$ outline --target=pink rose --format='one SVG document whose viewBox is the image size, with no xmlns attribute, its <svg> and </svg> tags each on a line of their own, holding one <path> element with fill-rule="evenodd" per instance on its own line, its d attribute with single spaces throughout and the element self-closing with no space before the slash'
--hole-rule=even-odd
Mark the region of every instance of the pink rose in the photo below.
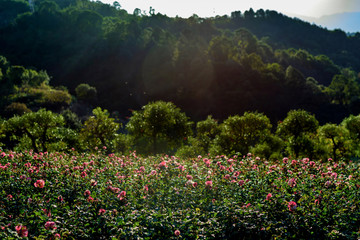
<svg viewBox="0 0 360 240">
<path fill-rule="evenodd" d="M 180 231 L 179 230 L 175 230 L 174 234 L 176 235 L 174 236 L 179 236 L 180 235 Z"/>
<path fill-rule="evenodd" d="M 244 185 L 245 181 L 243 180 L 239 180 L 238 184 L 241 186 Z"/>
<path fill-rule="evenodd" d="M 266 200 L 271 200 L 269 199 L 273 196 L 272 195 L 270 192 L 268 195 L 267 193 Z"/>
<path fill-rule="evenodd" d="M 167 166 L 165 161 L 164 161 L 159 164 L 159 168 L 165 168 L 169 167 Z"/>
<path fill-rule="evenodd" d="M 117 197 L 121 200 L 123 200 L 124 199 L 126 195 L 126 191 L 121 191 L 119 195 Z"/>
<path fill-rule="evenodd" d="M 41 179 L 39 180 L 37 180 L 34 184 L 35 187 L 42 188 L 45 186 L 45 181 Z"/>
<path fill-rule="evenodd" d="M 288 208 L 289 210 L 290 211 L 292 212 L 296 210 L 297 206 L 296 202 L 292 201 L 291 200 L 288 204 Z"/>
<path fill-rule="evenodd" d="M 15 227 L 15 229 L 17 232 L 18 233 L 19 237 L 27 237 L 28 235 L 28 231 L 26 226 L 19 225 Z"/>
<path fill-rule="evenodd" d="M 291 187 L 295 187 L 296 183 L 296 179 L 295 178 L 291 178 L 288 182 L 288 185 Z"/>
<path fill-rule="evenodd" d="M 56 229 L 57 229 L 55 222 L 49 221 L 45 223 L 45 228 L 49 230 Z"/>
</svg>

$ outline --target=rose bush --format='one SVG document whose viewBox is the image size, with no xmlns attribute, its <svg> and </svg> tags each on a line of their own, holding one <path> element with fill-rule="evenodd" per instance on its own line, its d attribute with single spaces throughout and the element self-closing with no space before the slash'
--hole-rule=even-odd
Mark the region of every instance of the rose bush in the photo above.
<svg viewBox="0 0 360 240">
<path fill-rule="evenodd" d="M 306 159 L 280 159 L 273 162 L 251 156 L 211 156 L 184 159 L 165 155 L 142 158 L 133 151 L 128 155 L 77 153 L 46 153 L 0 151 L 0 239 L 26 238 L 33 239 L 129 239 L 133 238 L 154 239 L 229 239 L 233 238 L 282 239 L 296 238 L 301 239 L 356 239 L 360 238 L 359 164 L 333 161 L 322 162 Z"/>
</svg>

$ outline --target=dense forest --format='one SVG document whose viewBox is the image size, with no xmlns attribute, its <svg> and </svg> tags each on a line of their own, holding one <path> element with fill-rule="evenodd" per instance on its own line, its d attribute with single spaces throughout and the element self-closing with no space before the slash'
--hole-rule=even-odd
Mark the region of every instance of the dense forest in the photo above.
<svg viewBox="0 0 360 240">
<path fill-rule="evenodd" d="M 268 158 L 284 155 L 339 158 L 360 156 L 357 150 L 360 115 L 360 32 L 349 36 L 340 30 L 331 31 L 270 10 L 233 11 L 230 15 L 202 18 L 195 15 L 189 18 L 170 18 L 150 8 L 148 12 L 135 9 L 133 13 L 127 13 L 116 1 L 112 5 L 84 0 L 38 0 L 29 2 L 21 0 L 2 0 L 0 4 L 0 112 L 1 116 L 0 133 L 2 146 L 11 149 L 32 149 L 36 151 L 65 150 L 73 147 L 79 150 L 92 150 L 106 145 L 108 151 L 124 152 L 133 149 L 143 153 L 176 152 L 185 155 L 193 155 L 200 152 L 219 154 L 246 153 L 251 151 Z"/>
<path fill-rule="evenodd" d="M 270 10 L 233 11 L 230 15 L 202 18 L 195 15 L 189 18 L 170 18 L 152 9 L 146 12 L 136 8 L 132 14 L 123 10 L 118 2 L 111 5 L 85 0 L 37 0 L 30 3 L 20 0 L 5 0 L 0 2 L 0 54 L 7 58 L 1 62 L 2 93 L 1 106 L 3 116 L 5 108 L 15 102 L 24 104 L 32 110 L 41 107 L 34 103 L 34 96 L 44 94 L 45 90 L 29 90 L 29 86 L 41 85 L 41 76 L 60 94 L 64 94 L 60 104 L 49 103 L 53 110 L 70 107 L 79 114 L 90 114 L 92 107 L 99 106 L 117 114 L 123 119 L 131 114 L 129 109 L 138 109 L 150 101 L 159 100 L 171 101 L 181 108 L 194 120 L 201 120 L 210 114 L 221 121 L 230 115 L 256 110 L 265 113 L 274 122 L 284 118 L 289 110 L 301 108 L 314 113 L 321 123 L 332 122 L 338 123 L 349 114 L 358 114 L 360 109 L 359 93 L 360 49 L 360 33 L 348 37 L 342 30 L 330 31 Z M 75 96 L 75 88 L 84 83 L 94 88 L 98 96 L 81 101 L 89 108 L 84 112 L 77 101 L 68 99 L 66 91 Z M 36 72 L 40 74 L 37 81 L 29 83 L 25 76 Z"/>
</svg>

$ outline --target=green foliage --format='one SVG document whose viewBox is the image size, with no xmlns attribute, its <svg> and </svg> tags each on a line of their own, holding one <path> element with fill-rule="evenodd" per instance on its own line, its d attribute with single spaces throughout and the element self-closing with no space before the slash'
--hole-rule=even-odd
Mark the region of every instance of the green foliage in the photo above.
<svg viewBox="0 0 360 240">
<path fill-rule="evenodd" d="M 279 137 L 273 134 L 270 134 L 266 135 L 264 140 L 263 142 L 251 147 L 249 151 L 256 156 L 260 157 L 264 159 L 268 159 L 272 160 L 279 159 L 283 156 L 283 151 L 285 147 L 284 141 Z"/>
<path fill-rule="evenodd" d="M 30 69 L 26 69 L 22 66 L 11 66 L 7 69 L 6 76 L 8 80 L 9 80 L 15 85 L 19 86 L 24 85 L 28 86 L 37 87 L 43 84 L 48 86 L 50 79 L 46 71 L 42 71 L 38 72 L 34 70 Z"/>
<path fill-rule="evenodd" d="M 127 154 L 132 151 L 131 146 L 133 146 L 133 141 L 134 141 L 132 136 L 128 134 L 123 134 L 119 133 L 121 134 L 117 134 L 114 140 L 114 152 L 118 153 Z"/>
<path fill-rule="evenodd" d="M 30 10 L 28 3 L 24 0 L 2 0 L 0 3 L 0 28 L 5 27 L 9 25 L 14 22 L 14 21 L 19 14 L 26 12 Z"/>
<path fill-rule="evenodd" d="M 135 140 L 135 148 L 141 152 L 150 153 L 148 152 L 157 153 L 169 149 L 173 149 L 180 146 L 191 134 L 191 122 L 189 122 L 188 117 L 177 108 L 173 103 L 169 102 L 158 101 L 156 102 L 152 102 L 142 107 L 142 110 L 138 111 L 133 111 L 132 115 L 126 127 L 130 135 L 134 136 Z"/>
<path fill-rule="evenodd" d="M 25 85 L 29 85 L 34 87 L 39 86 L 40 86 L 43 84 L 48 85 L 50 81 L 50 77 L 48 75 L 46 71 L 42 71 L 38 72 L 34 70 L 28 69 L 23 73 L 22 80 L 22 84 Z"/>
<path fill-rule="evenodd" d="M 213 119 L 212 116 L 208 116 L 206 120 L 201 121 L 197 122 L 196 127 L 196 139 L 198 142 L 199 147 L 201 147 L 207 154 L 210 146 L 216 137 L 221 131 L 219 126 L 217 120 Z"/>
<path fill-rule="evenodd" d="M 31 110 L 27 108 L 26 104 L 23 103 L 13 102 L 5 108 L 5 113 L 6 111 L 7 116 L 12 117 L 14 115 L 18 115 L 20 116 L 26 113 L 32 112 L 31 111 Z"/>
<path fill-rule="evenodd" d="M 15 93 L 11 95 L 11 100 L 14 101 L 22 102 L 29 106 L 30 108 L 38 106 L 47 108 L 53 110 L 58 110 L 62 108 L 62 107 L 66 107 L 70 105 L 72 99 L 70 95 L 67 90 L 55 89 L 44 82 L 39 86 L 35 87 L 31 87 L 27 85 L 18 88 L 17 86 L 15 89 Z"/>
<path fill-rule="evenodd" d="M 4 70 L 6 72 L 5 70 L 7 69 L 10 63 L 8 61 L 5 56 L 0 55 L 0 68 Z"/>
<path fill-rule="evenodd" d="M 197 138 L 199 137 L 193 138 L 195 137 L 189 137 L 187 142 L 188 144 L 182 146 L 177 150 L 175 154 L 177 157 L 184 158 L 195 158 L 199 156 L 199 155 L 203 155 L 203 156 L 209 153 L 210 147 L 209 145 L 207 151 L 204 147 L 204 142 L 202 142 L 202 139 Z"/>
<path fill-rule="evenodd" d="M 79 118 L 75 113 L 68 109 L 65 110 L 61 112 L 61 114 L 63 116 L 65 123 L 65 127 L 78 131 L 82 128 L 82 124 L 80 119 Z"/>
<path fill-rule="evenodd" d="M 252 155 L 245 157 L 235 156 L 199 157 L 190 159 L 164 155 L 160 156 L 139 157 L 135 152 L 125 155 L 96 153 L 58 152 L 54 153 L 25 151 L 19 152 L 1 150 L 0 167 L 0 198 L 1 204 L 0 213 L 1 239 L 18 239 L 22 238 L 41 239 L 80 239 L 254 239 L 354 239 L 360 238 L 359 227 L 359 163 L 353 163 L 327 161 L 322 163 L 308 159 L 294 159 L 262 160 Z M 21 231 L 19 225 L 28 231 Z"/>
<path fill-rule="evenodd" d="M 358 98 L 358 97 L 360 93 L 358 82 L 357 84 L 356 79 L 354 76 L 339 75 L 335 75 L 332 80 L 331 84 L 325 89 L 325 92 L 329 95 L 333 102 L 334 102 L 338 104 L 348 105 L 353 101 Z"/>
<path fill-rule="evenodd" d="M 211 150 L 220 154 L 229 154 L 238 153 L 245 154 L 249 153 L 250 148 L 255 146 L 255 145 L 263 143 L 268 135 L 270 135 L 270 131 L 272 126 L 269 119 L 265 115 L 261 113 L 246 112 L 241 117 L 237 115 L 227 118 L 220 126 L 221 131 L 219 135 L 215 138 L 214 145 Z"/>
<path fill-rule="evenodd" d="M 115 148 L 114 144 L 115 144 L 114 140 L 118 137 L 117 132 L 122 125 L 118 123 L 113 118 L 109 117 L 109 113 L 106 109 L 102 110 L 99 106 L 98 108 L 93 109 L 93 116 L 92 116 L 84 122 L 84 127 L 80 130 L 79 138 L 84 148 L 95 152 L 99 149 L 106 148 L 108 152 L 113 151 Z"/>
<path fill-rule="evenodd" d="M 20 66 L 32 66 L 36 69 L 46 69 L 53 77 L 51 81 L 55 85 L 64 85 L 71 90 L 84 83 L 97 89 L 98 103 L 90 103 L 125 115 L 129 109 L 139 108 L 141 103 L 162 99 L 183 106 L 187 113 L 197 119 L 202 119 L 211 114 L 218 119 L 225 120 L 229 115 L 240 114 L 246 111 L 258 111 L 266 113 L 272 120 L 279 120 L 289 109 L 302 108 L 315 113 L 321 122 L 332 121 L 331 115 L 336 112 L 340 119 L 350 112 L 357 113 L 358 101 L 356 90 L 339 99 L 337 93 L 342 88 L 326 91 L 330 99 L 323 93 L 322 89 L 329 86 L 334 76 L 342 73 L 344 67 L 350 67 L 358 72 L 360 68 L 359 40 L 358 36 L 348 37 L 342 31 L 329 31 L 296 19 L 292 19 L 274 11 L 264 10 L 240 12 L 234 12 L 231 17 L 225 15 L 212 18 L 202 18 L 194 14 L 189 18 L 173 18 L 157 13 L 151 8 L 148 15 L 137 8 L 133 14 L 129 14 L 116 3 L 112 5 L 96 1 L 74 0 L 35 0 L 35 12 L 31 13 L 27 1 L 4 0 L 1 3 L 5 10 L 1 16 L 8 22 L 1 27 L 0 46 L 0 53 Z M 3 74 L 1 94 L 8 96 L 13 89 L 14 83 L 17 87 L 26 84 L 36 88 L 46 76 L 36 77 L 32 69 L 20 75 L 13 69 L 12 79 L 4 81 L 8 68 L 1 66 Z M 2 109 L 11 103 L 2 99 Z M 57 108 L 53 103 L 51 109 L 58 111 L 67 104 Z M 356 78 L 354 86 L 352 82 L 347 88 L 358 85 Z M 30 108 L 34 108 L 27 102 L 23 101 Z M 92 88 L 90 99 L 94 92 Z"/>
<path fill-rule="evenodd" d="M 64 125 L 64 120 L 62 116 L 58 114 L 47 111 L 44 109 L 40 109 L 39 111 L 26 113 L 20 116 L 15 116 L 7 120 L 5 124 L 6 128 L 6 133 L 10 135 L 12 139 L 20 143 L 23 149 L 28 149 L 32 148 L 36 152 L 52 150 L 62 150 L 63 147 L 61 143 L 63 136 L 60 132 L 60 128 Z M 50 147 L 51 143 L 59 144 L 62 146 L 57 149 Z"/>
<path fill-rule="evenodd" d="M 299 157 L 300 155 L 305 154 L 309 155 L 313 150 L 314 144 L 312 139 L 318 128 L 319 124 L 314 115 L 312 115 L 308 112 L 304 110 L 291 110 L 283 121 L 278 124 L 277 129 L 277 134 L 284 139 L 289 150 L 292 155 L 293 153 L 295 157 Z"/>
<path fill-rule="evenodd" d="M 352 154 L 351 150 L 350 135 L 349 131 L 347 130 L 345 126 L 341 125 L 331 124 L 325 124 L 319 128 L 319 136 L 325 138 L 328 143 L 330 147 L 329 152 L 333 152 L 331 157 L 336 161 L 341 158 L 344 159 L 348 159 Z"/>
<path fill-rule="evenodd" d="M 350 116 L 346 118 L 342 121 L 341 126 L 344 126 L 348 131 L 352 140 L 352 148 L 353 152 L 356 157 L 360 157 L 360 115 L 354 116 L 355 115 L 350 115 Z"/>
<path fill-rule="evenodd" d="M 95 102 L 97 96 L 97 92 L 96 88 L 84 83 L 80 84 L 75 88 L 76 96 L 78 100 L 90 103 L 90 104 Z"/>
<path fill-rule="evenodd" d="M 26 69 L 22 66 L 12 66 L 7 69 L 6 76 L 14 85 L 21 85 L 23 81 L 23 76 L 25 75 Z"/>
</svg>

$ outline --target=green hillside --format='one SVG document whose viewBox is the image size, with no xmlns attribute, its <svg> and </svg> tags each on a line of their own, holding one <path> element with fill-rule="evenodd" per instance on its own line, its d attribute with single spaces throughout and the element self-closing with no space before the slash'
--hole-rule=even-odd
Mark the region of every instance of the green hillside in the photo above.
<svg viewBox="0 0 360 240">
<path fill-rule="evenodd" d="M 186 112 L 195 120 L 203 119 L 210 114 L 219 119 L 224 119 L 230 115 L 256 110 L 265 113 L 274 122 L 283 118 L 290 109 L 302 108 L 315 114 L 321 123 L 338 122 L 350 114 L 359 114 L 360 34 L 348 36 L 340 30 L 330 31 L 297 19 L 290 18 L 278 12 L 266 10 L 233 11 L 230 16 L 217 16 L 213 18 L 200 18 L 195 15 L 189 18 L 170 18 L 151 9 L 147 14 L 136 9 L 132 13 L 128 13 L 117 4 L 111 5 L 84 0 L 50 1 L 36 0 L 33 6 L 29 6 L 27 1 L 17 0 L 5 0 L 0 3 L 1 11 L 0 28 L 0 53 L 14 66 L 21 66 L 38 71 L 45 69 L 51 78 L 50 85 L 55 86 L 64 86 L 75 96 L 75 88 L 82 83 L 95 87 L 97 92 L 97 99 L 91 106 L 100 106 L 112 112 L 117 110 L 123 118 L 130 115 L 129 109 L 137 109 L 150 101 L 159 100 L 172 101 Z M 3 78 L 6 78 L 7 66 L 1 66 Z M 11 104 L 8 99 L 3 105 Z"/>
</svg>

